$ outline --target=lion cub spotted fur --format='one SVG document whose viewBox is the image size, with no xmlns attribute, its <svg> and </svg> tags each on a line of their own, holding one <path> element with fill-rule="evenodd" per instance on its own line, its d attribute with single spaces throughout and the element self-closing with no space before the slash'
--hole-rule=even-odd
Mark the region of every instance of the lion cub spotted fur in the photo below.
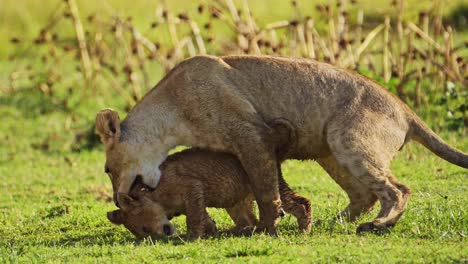
<svg viewBox="0 0 468 264">
<path fill-rule="evenodd" d="M 137 237 L 170 235 L 175 231 L 169 221 L 172 217 L 183 214 L 187 216 L 187 226 L 191 236 L 198 237 L 217 233 L 216 225 L 206 211 L 206 207 L 225 208 L 236 225 L 233 231 L 237 233 L 250 230 L 246 227 L 253 227 L 258 223 L 253 210 L 254 198 L 247 175 L 238 159 L 232 154 L 216 152 L 201 149 L 193 148 L 169 156 L 160 167 L 162 174 L 158 187 L 153 192 L 141 191 L 146 187 L 140 179 L 136 181 L 129 195 L 125 194 L 118 194 L 118 204 L 122 208 L 108 213 L 108 219 L 115 224 L 122 224 Z M 297 218 L 299 229 L 305 232 L 309 232 L 311 227 L 311 210 L 310 201 L 292 191 L 284 180 L 281 174 L 279 174 L 279 186 L 283 209 Z M 277 132 L 274 141 L 276 141 L 278 156 L 279 157 L 288 150 L 281 148 L 287 145 L 284 134 L 285 130 L 277 125 L 273 131 Z M 292 143 L 288 136 L 288 144 Z"/>
</svg>

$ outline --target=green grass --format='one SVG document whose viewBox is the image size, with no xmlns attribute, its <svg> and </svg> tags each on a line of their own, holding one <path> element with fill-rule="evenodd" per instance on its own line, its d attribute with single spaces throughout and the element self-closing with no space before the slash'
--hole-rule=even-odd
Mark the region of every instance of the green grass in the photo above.
<svg viewBox="0 0 468 264">
<path fill-rule="evenodd" d="M 355 263 L 370 262 L 436 262 L 443 263 L 468 261 L 468 221 L 467 170 L 445 162 L 415 143 L 408 145 L 398 156 L 393 165 L 394 174 L 414 191 L 407 210 L 396 227 L 391 232 L 381 235 L 370 235 L 359 236 L 355 234 L 356 224 L 335 222 L 332 217 L 348 204 L 346 196 L 318 165 L 312 162 L 288 161 L 283 165 L 285 177 L 294 189 L 312 200 L 314 219 L 322 222 L 314 227 L 311 235 L 297 234 L 295 220 L 287 215 L 280 223 L 280 238 L 258 235 L 248 238 L 242 238 L 223 236 L 206 240 L 190 241 L 185 240 L 185 217 L 178 217 L 174 222 L 180 236 L 161 241 L 135 241 L 130 233 L 122 227 L 113 225 L 106 220 L 106 212 L 116 208 L 102 193 L 111 193 L 111 186 L 107 176 L 103 173 L 104 155 L 102 148 L 72 152 L 75 132 L 92 124 L 94 114 L 104 103 L 102 99 L 84 101 L 70 113 L 57 107 L 60 103 L 17 94 L 0 100 L 0 115 L 2 119 L 0 133 L 0 209 L 0 262 L 129 262 L 179 261 L 192 262 L 351 262 Z M 464 134 L 454 132 L 441 134 L 450 143 L 465 152 L 468 148 L 468 140 Z M 220 229 L 227 229 L 233 225 L 224 210 L 209 209 Z M 363 217 L 359 222 L 370 220 L 375 212 Z"/>
</svg>

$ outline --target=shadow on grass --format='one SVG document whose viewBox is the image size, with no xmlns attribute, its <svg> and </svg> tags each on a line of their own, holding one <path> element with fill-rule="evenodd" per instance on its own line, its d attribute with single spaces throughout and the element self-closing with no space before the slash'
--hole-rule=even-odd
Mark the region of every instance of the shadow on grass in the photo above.
<svg viewBox="0 0 468 264">
<path fill-rule="evenodd" d="M 253 234 L 245 234 L 241 235 L 234 233 L 230 230 L 221 230 L 218 235 L 201 238 L 192 238 L 186 234 L 179 236 L 177 235 L 169 237 L 163 237 L 139 239 L 134 238 L 130 233 L 126 231 L 124 236 L 117 235 L 113 230 L 107 230 L 107 231 L 94 234 L 87 234 L 67 235 L 55 241 L 48 241 L 47 244 L 54 245 L 59 245 L 63 247 L 86 246 L 96 245 L 103 246 L 112 246 L 118 244 L 122 245 L 127 244 L 131 244 L 137 246 L 146 246 L 156 244 L 166 244 L 176 246 L 184 245 L 196 242 L 200 240 L 211 240 L 220 241 L 232 238 L 249 238 L 253 236 Z M 244 254 L 251 255 L 251 254 L 258 255 L 265 255 L 261 252 L 247 252 Z M 285 232 L 283 235 L 299 234 L 297 231 Z"/>
<path fill-rule="evenodd" d="M 106 233 L 94 234 L 86 234 L 70 236 L 65 236 L 55 241 L 49 241 L 51 245 L 59 245 L 62 247 L 89 246 L 95 245 L 102 246 L 111 246 L 119 244 L 121 245 L 132 244 L 137 246 L 140 245 L 148 245 L 160 243 L 161 244 L 170 244 L 175 246 L 184 244 L 191 241 L 184 241 L 177 237 L 164 238 L 152 239 L 150 238 L 141 240 L 135 239 L 132 235 L 121 236 L 117 236 L 113 231 L 107 231 Z"/>
<path fill-rule="evenodd" d="M 47 241 L 47 244 L 52 245 L 59 245 L 62 247 L 87 246 L 95 245 L 104 246 L 112 246 L 118 244 L 122 245 L 127 244 L 132 244 L 136 246 L 146 246 L 154 244 L 169 244 L 173 246 L 185 245 L 191 243 L 193 243 L 199 240 L 220 240 L 237 237 L 251 237 L 249 236 L 238 236 L 227 230 L 221 232 L 216 236 L 201 238 L 192 238 L 187 235 L 179 236 L 164 237 L 152 238 L 136 239 L 129 233 L 123 236 L 117 235 L 112 229 L 105 232 L 100 232 L 97 234 L 87 234 L 67 235 L 57 240 L 51 240 Z"/>
</svg>

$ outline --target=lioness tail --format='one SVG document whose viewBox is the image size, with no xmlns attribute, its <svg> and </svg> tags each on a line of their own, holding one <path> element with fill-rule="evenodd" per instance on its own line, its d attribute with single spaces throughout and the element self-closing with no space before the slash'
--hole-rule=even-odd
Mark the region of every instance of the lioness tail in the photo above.
<svg viewBox="0 0 468 264">
<path fill-rule="evenodd" d="M 411 138 L 417 141 L 433 152 L 433 153 L 449 162 L 457 165 L 464 168 L 468 168 L 468 155 L 452 147 L 446 143 L 434 132 L 424 123 L 421 119 L 414 115 L 411 122 L 410 126 L 411 132 Z"/>
</svg>

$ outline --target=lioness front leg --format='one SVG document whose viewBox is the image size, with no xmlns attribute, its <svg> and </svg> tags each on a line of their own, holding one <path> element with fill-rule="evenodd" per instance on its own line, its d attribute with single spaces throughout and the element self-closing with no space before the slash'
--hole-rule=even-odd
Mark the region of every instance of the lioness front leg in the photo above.
<svg viewBox="0 0 468 264">
<path fill-rule="evenodd" d="M 193 238 L 197 238 L 202 237 L 206 235 L 213 235 L 217 234 L 216 223 L 211 219 L 206 210 L 204 199 L 203 189 L 201 183 L 197 181 L 186 181 L 185 184 L 187 190 L 185 194 L 186 218 L 187 228 L 189 236 Z"/>
<path fill-rule="evenodd" d="M 257 227 L 257 231 L 265 231 L 271 234 L 276 234 L 276 229 L 281 211 L 281 202 L 279 194 L 276 160 L 275 156 L 265 147 L 261 147 L 261 142 L 257 143 L 250 143 L 239 148 L 240 150 L 237 155 L 248 175 L 257 204 L 259 208 L 260 217 L 260 221 Z"/>
<path fill-rule="evenodd" d="M 248 176 L 251 187 L 259 208 L 260 220 L 256 230 L 261 232 L 265 231 L 271 234 L 276 234 L 276 229 L 281 211 L 281 202 L 279 193 L 277 163 L 277 159 L 275 151 L 276 146 L 272 146 L 268 144 L 268 136 L 270 136 L 271 128 L 267 126 L 259 116 L 254 113 L 244 113 L 243 116 L 229 120 L 229 131 L 227 136 L 232 144 L 232 151 L 238 158 Z"/>
</svg>

